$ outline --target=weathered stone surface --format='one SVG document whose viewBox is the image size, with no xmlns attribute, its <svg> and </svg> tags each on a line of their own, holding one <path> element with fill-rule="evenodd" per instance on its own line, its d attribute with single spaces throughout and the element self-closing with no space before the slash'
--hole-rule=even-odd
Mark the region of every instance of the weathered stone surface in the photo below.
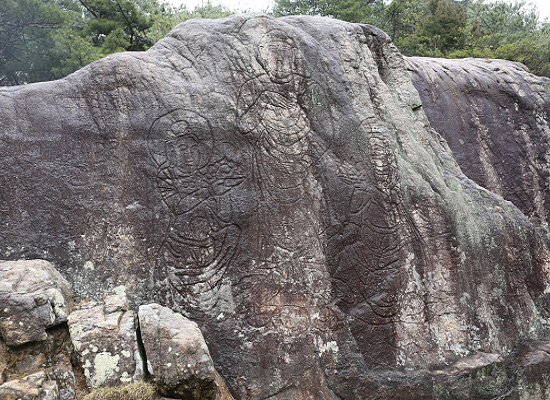
<svg viewBox="0 0 550 400">
<path fill-rule="evenodd" d="M 83 370 L 89 390 L 100 387 L 113 386 L 143 380 L 143 365 L 137 342 L 136 327 L 137 327 L 135 314 L 129 309 L 125 296 L 117 295 L 107 296 L 104 301 L 90 302 L 78 305 L 73 312 L 69 315 L 68 322 L 71 340 L 80 365 Z"/>
<path fill-rule="evenodd" d="M 15 346 L 34 341 L 41 341 L 47 338 L 46 329 L 60 324 L 66 321 L 73 302 L 73 293 L 68 283 L 61 275 L 49 262 L 41 260 L 31 261 L 8 261 L 0 262 L 0 336 L 8 346 Z"/>
<path fill-rule="evenodd" d="M 205 341 L 197 324 L 165 307 L 156 304 L 140 305 L 138 314 L 141 336 L 146 353 L 148 374 L 163 395 L 191 400 L 232 400 L 222 379 L 216 371 Z"/>
<path fill-rule="evenodd" d="M 65 323 L 73 305 L 73 294 L 67 281 L 53 267 L 49 262 L 43 260 L 0 262 L 0 333 L 4 340 L 0 339 L 0 385 L 5 384 L 0 391 L 0 399 L 8 398 L 72 400 L 75 396 L 75 377 L 70 359 L 71 354 L 69 334 Z"/>
<path fill-rule="evenodd" d="M 503 358 L 498 354 L 479 353 L 472 356 L 466 357 L 447 368 L 442 370 L 437 370 L 433 372 L 433 398 L 440 400 L 494 399 L 508 392 L 515 382 L 510 375 Z"/>
<path fill-rule="evenodd" d="M 420 58 L 408 58 L 408 62 L 414 85 L 418 90 L 430 123 L 447 140 L 455 158 L 466 175 L 481 185 L 511 201 L 537 224 L 549 230 L 550 217 L 550 78 L 533 76 L 522 64 L 501 60 L 475 59 L 455 60 Z"/>
<path fill-rule="evenodd" d="M 58 388 L 56 382 L 48 379 L 47 375 L 43 372 L 33 374 L 20 379 L 9 381 L 0 386 L 0 399 L 5 400 L 59 400 Z"/>
<path fill-rule="evenodd" d="M 455 60 L 420 58 L 407 59 L 414 85 L 418 90 L 426 113 L 431 124 L 447 141 L 464 173 L 481 185 L 502 196 L 513 203 L 548 234 L 550 218 L 550 175 L 550 79 L 529 74 L 527 68 L 521 64 L 500 60 L 475 59 Z M 459 398 L 457 393 L 471 394 L 471 390 L 489 379 L 500 385 L 485 385 L 487 390 L 492 389 L 493 396 L 504 393 L 502 386 L 510 388 L 504 399 L 542 399 L 550 396 L 550 365 L 548 361 L 548 348 L 542 350 L 536 346 L 548 347 L 547 341 L 537 345 L 532 344 L 522 349 L 517 359 L 508 360 L 507 372 L 500 366 L 489 366 L 491 373 L 465 384 L 452 383 L 447 379 L 440 392 L 453 399 Z M 541 315 L 545 317 L 541 322 L 548 330 L 549 304 L 547 295 L 541 297 L 537 303 Z"/>
<path fill-rule="evenodd" d="M 0 256 L 11 259 L 39 255 L 55 261 L 80 294 L 97 296 L 124 282 L 135 306 L 153 301 L 171 307 L 200 325 L 215 363 L 236 398 L 303 399 L 434 398 L 433 381 L 424 368 L 449 364 L 478 352 L 508 355 L 521 339 L 539 335 L 540 317 L 536 307 L 548 286 L 548 249 L 535 227 L 518 208 L 464 176 L 443 139 L 429 125 L 403 59 L 386 35 L 372 27 L 313 17 L 272 18 L 255 15 L 242 15 L 216 21 L 198 20 L 186 22 L 145 53 L 120 53 L 95 63 L 61 81 L 0 90 L 0 187 L 12 189 L 0 193 Z"/>
<path fill-rule="evenodd" d="M 56 382 L 59 396 L 59 400 L 73 400 L 75 396 L 75 374 L 71 362 L 71 350 L 69 333 L 66 326 L 61 326 L 47 330 L 47 337 L 44 341 L 30 343 L 26 345 L 15 348 L 9 348 L 0 340 L 0 385 L 9 381 L 15 381 L 23 377 L 32 375 L 45 373 L 48 379 Z"/>
<path fill-rule="evenodd" d="M 516 385 L 509 399 L 531 400 L 532 399 L 545 399 L 550 397 L 550 341 L 539 341 L 526 344 L 518 352 L 517 360 L 515 360 L 513 372 L 515 373 Z"/>
</svg>

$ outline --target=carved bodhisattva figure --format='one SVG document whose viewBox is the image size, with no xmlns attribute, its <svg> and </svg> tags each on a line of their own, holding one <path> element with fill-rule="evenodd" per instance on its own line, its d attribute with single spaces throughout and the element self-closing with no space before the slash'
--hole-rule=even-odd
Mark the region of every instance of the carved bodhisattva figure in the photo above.
<svg viewBox="0 0 550 400">
<path fill-rule="evenodd" d="M 237 164 L 216 153 L 211 130 L 207 121 L 196 113 L 185 110 L 177 110 L 163 118 L 164 124 L 168 127 L 162 153 L 154 156 L 158 170 L 158 186 L 165 205 L 169 212 L 171 224 L 167 227 L 166 236 L 161 251 L 166 264 L 165 268 L 169 284 L 188 302 L 208 314 L 217 314 L 233 307 L 230 288 L 224 278 L 232 258 L 236 252 L 240 236 L 239 228 L 229 220 L 225 219 L 220 208 L 220 198 L 242 182 L 244 178 Z"/>
<path fill-rule="evenodd" d="M 261 177 L 258 181 L 264 196 L 268 199 L 279 202 L 293 202 L 302 197 L 307 189 L 305 179 L 312 162 L 310 151 L 311 129 L 303 104 L 306 93 L 306 79 L 303 55 L 296 46 L 292 37 L 280 30 L 274 30 L 263 34 L 255 50 L 255 56 L 259 69 L 258 75 L 253 79 L 244 83 L 240 90 L 238 102 L 238 126 L 242 134 L 252 136 L 257 145 L 256 167 Z"/>
</svg>

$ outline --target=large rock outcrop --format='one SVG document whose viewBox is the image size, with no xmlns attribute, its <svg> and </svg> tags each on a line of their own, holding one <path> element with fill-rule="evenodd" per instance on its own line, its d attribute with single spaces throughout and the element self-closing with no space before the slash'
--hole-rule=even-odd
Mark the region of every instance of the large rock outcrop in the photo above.
<svg viewBox="0 0 550 400">
<path fill-rule="evenodd" d="M 512 202 L 536 224 L 548 231 L 550 219 L 550 78 L 533 76 L 522 64 L 500 60 L 476 59 L 455 60 L 420 58 L 407 58 L 414 85 L 418 90 L 430 123 L 447 141 L 455 158 L 466 175 L 484 187 Z"/>
<path fill-rule="evenodd" d="M 384 33 L 372 27 L 313 17 L 272 18 L 255 15 L 241 15 L 215 21 L 195 20 L 181 25 L 147 52 L 118 54 L 99 61 L 60 81 L 0 90 L 0 258 L 39 257 L 55 261 L 80 295 L 97 296 L 124 282 L 134 305 L 154 301 L 169 306 L 199 323 L 214 360 L 236 399 L 303 399 L 430 398 L 437 395 L 433 376 L 425 370 L 416 374 L 397 371 L 445 365 L 469 355 L 479 364 L 477 353 L 491 354 L 482 360 L 506 358 L 521 340 L 540 335 L 541 317 L 537 308 L 548 287 L 548 251 L 530 220 L 512 204 L 468 179 L 460 170 L 444 140 L 430 127 L 402 56 Z"/>
</svg>

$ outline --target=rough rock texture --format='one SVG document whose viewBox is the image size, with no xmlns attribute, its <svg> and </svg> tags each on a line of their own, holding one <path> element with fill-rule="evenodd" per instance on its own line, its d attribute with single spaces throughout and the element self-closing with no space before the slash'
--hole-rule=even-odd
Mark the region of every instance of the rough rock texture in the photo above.
<svg viewBox="0 0 550 400">
<path fill-rule="evenodd" d="M 47 330 L 47 339 L 14 348 L 10 348 L 0 341 L 0 385 L 9 381 L 18 382 L 28 376 L 44 374 L 52 381 L 56 382 L 56 391 L 59 396 L 56 400 L 73 400 L 75 396 L 75 374 L 71 361 L 72 348 L 66 325 Z M 4 399 L 1 394 L 0 399 Z"/>
<path fill-rule="evenodd" d="M 524 65 L 508 61 L 480 59 L 453 60 L 421 58 L 408 58 L 407 62 L 411 72 L 414 85 L 418 90 L 430 123 L 447 140 L 455 158 L 465 174 L 479 184 L 511 201 L 537 224 L 548 230 L 550 221 L 550 78 L 531 75 Z"/>
<path fill-rule="evenodd" d="M 147 358 L 147 368 L 150 379 L 156 384 L 162 394 L 172 397 L 193 400 L 233 400 L 226 388 L 224 383 L 215 368 L 202 334 L 197 324 L 165 307 L 156 304 L 140 305 L 138 314 L 141 336 Z"/>
<path fill-rule="evenodd" d="M 93 64 L 60 81 L 0 90 L 0 188 L 11 188 L 0 192 L 0 257 L 44 257 L 55 261 L 80 294 L 98 296 L 123 282 L 135 305 L 154 301 L 169 306 L 199 323 L 217 367 L 236 399 L 297 399 L 433 398 L 437 393 L 433 378 L 424 368 L 445 365 L 480 352 L 508 356 L 520 340 L 540 335 L 541 320 L 536 305 L 544 310 L 544 292 L 548 287 L 548 250 L 529 219 L 510 203 L 464 176 L 443 139 L 429 125 L 403 59 L 385 34 L 371 27 L 312 17 L 273 18 L 242 14 L 218 21 L 194 20 L 181 25 L 146 53 L 117 54 Z"/>
<path fill-rule="evenodd" d="M 39 399 L 72 400 L 75 396 L 75 376 L 70 359 L 71 355 L 70 342 L 66 325 L 67 317 L 73 306 L 73 293 L 68 283 L 62 276 L 49 262 L 42 260 L 0 262 L 0 399 Z"/>
<path fill-rule="evenodd" d="M 129 310 L 125 296 L 119 295 L 107 296 L 104 301 L 90 302 L 78 305 L 69 316 L 68 321 L 70 336 L 80 365 L 84 372 L 88 388 L 92 389 L 107 386 L 116 386 L 141 380 L 143 379 L 143 362 L 139 351 L 136 332 L 137 324 L 136 317 L 133 311 Z"/>
<path fill-rule="evenodd" d="M 57 384 L 54 380 L 50 380 L 44 372 L 40 372 L 25 377 L 21 379 L 13 380 L 7 382 L 0 386 L 0 399 L 5 400 L 58 400 L 59 396 Z"/>
<path fill-rule="evenodd" d="M 142 357 L 145 353 L 134 313 L 129 311 L 123 287 L 117 287 L 118 295 L 107 296 L 104 300 L 77 304 L 69 315 L 58 319 L 56 326 L 44 330 L 44 321 L 40 318 L 26 318 L 22 337 L 28 338 L 28 332 L 42 331 L 37 340 L 11 347 L 0 338 L 0 400 L 74 400 L 79 389 L 81 395 L 93 388 L 131 383 L 145 379 Z M 142 307 L 142 318 L 147 340 L 146 346 L 150 356 L 149 368 L 156 383 L 163 393 L 186 399 L 232 400 L 223 380 L 215 370 L 207 346 L 197 325 L 164 307 L 151 305 Z M 48 262 L 41 260 L 3 263 L 4 271 L 2 285 L 16 290 L 18 298 L 41 298 L 37 293 L 49 293 L 48 289 L 71 293 L 67 282 Z M 56 307 L 60 309 L 63 302 L 58 301 Z M 182 376 L 176 376 L 183 371 L 187 372 Z M 37 292 L 37 285 L 43 291 Z M 11 337 L 17 337 L 15 332 Z"/>
<path fill-rule="evenodd" d="M 520 349 L 517 364 L 515 371 L 515 378 L 517 382 L 517 386 L 512 390 L 512 394 L 523 400 L 532 399 L 543 399 L 550 398 L 550 342 L 546 341 L 530 343 L 525 345 Z"/>
<path fill-rule="evenodd" d="M 73 304 L 73 294 L 68 283 L 49 262 L 41 260 L 31 261 L 12 261 L 0 262 L 0 338 L 9 346 L 17 346 L 30 342 L 47 340 L 46 329 L 65 322 Z"/>
</svg>

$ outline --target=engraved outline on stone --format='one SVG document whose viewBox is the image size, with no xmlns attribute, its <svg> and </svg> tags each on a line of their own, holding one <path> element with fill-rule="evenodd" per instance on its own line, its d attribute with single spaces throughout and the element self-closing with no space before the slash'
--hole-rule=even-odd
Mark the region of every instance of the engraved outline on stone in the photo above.
<svg viewBox="0 0 550 400">
<path fill-rule="evenodd" d="M 400 260 L 399 254 L 404 245 L 402 236 L 399 232 L 405 229 L 402 213 L 403 207 L 399 189 L 399 178 L 395 156 L 383 133 L 360 122 L 352 135 L 350 144 L 355 147 L 352 151 L 358 153 L 349 162 L 335 163 L 335 174 L 342 187 L 339 191 L 347 193 L 348 201 L 347 210 L 337 222 L 342 227 L 334 229 L 330 228 L 329 247 L 335 252 L 330 256 L 337 267 L 331 274 L 337 295 L 339 306 L 356 320 L 352 329 L 360 346 L 362 340 L 357 329 L 364 324 L 372 326 L 386 326 L 383 331 L 389 331 L 399 312 L 398 301 L 392 287 L 401 281 Z"/>
<path fill-rule="evenodd" d="M 307 93 L 304 57 L 296 46 L 293 38 L 280 29 L 274 29 L 265 33 L 259 40 L 255 49 L 255 58 L 259 65 L 260 74 L 240 85 L 237 103 L 237 125 L 241 134 L 249 136 L 256 146 L 255 167 L 256 171 L 262 178 L 262 191 L 285 203 L 285 197 L 289 197 L 288 201 L 293 202 L 302 197 L 306 171 L 312 165 L 311 148 L 311 132 L 302 97 Z"/>
<path fill-rule="evenodd" d="M 163 129 L 163 122 L 168 124 L 160 152 L 151 155 L 157 168 L 157 186 L 164 204 L 171 214 L 164 240 L 159 250 L 165 248 L 168 252 L 166 275 L 171 286 L 192 305 L 215 309 L 218 301 L 216 297 L 222 289 L 227 271 L 237 252 L 242 230 L 232 221 L 221 218 L 218 212 L 218 199 L 229 192 L 245 180 L 245 175 L 238 172 L 239 165 L 224 155 L 217 154 L 211 127 L 207 119 L 192 110 L 176 109 L 162 116 L 153 123 Z M 210 292 L 214 292 L 210 303 L 203 301 Z"/>
</svg>

